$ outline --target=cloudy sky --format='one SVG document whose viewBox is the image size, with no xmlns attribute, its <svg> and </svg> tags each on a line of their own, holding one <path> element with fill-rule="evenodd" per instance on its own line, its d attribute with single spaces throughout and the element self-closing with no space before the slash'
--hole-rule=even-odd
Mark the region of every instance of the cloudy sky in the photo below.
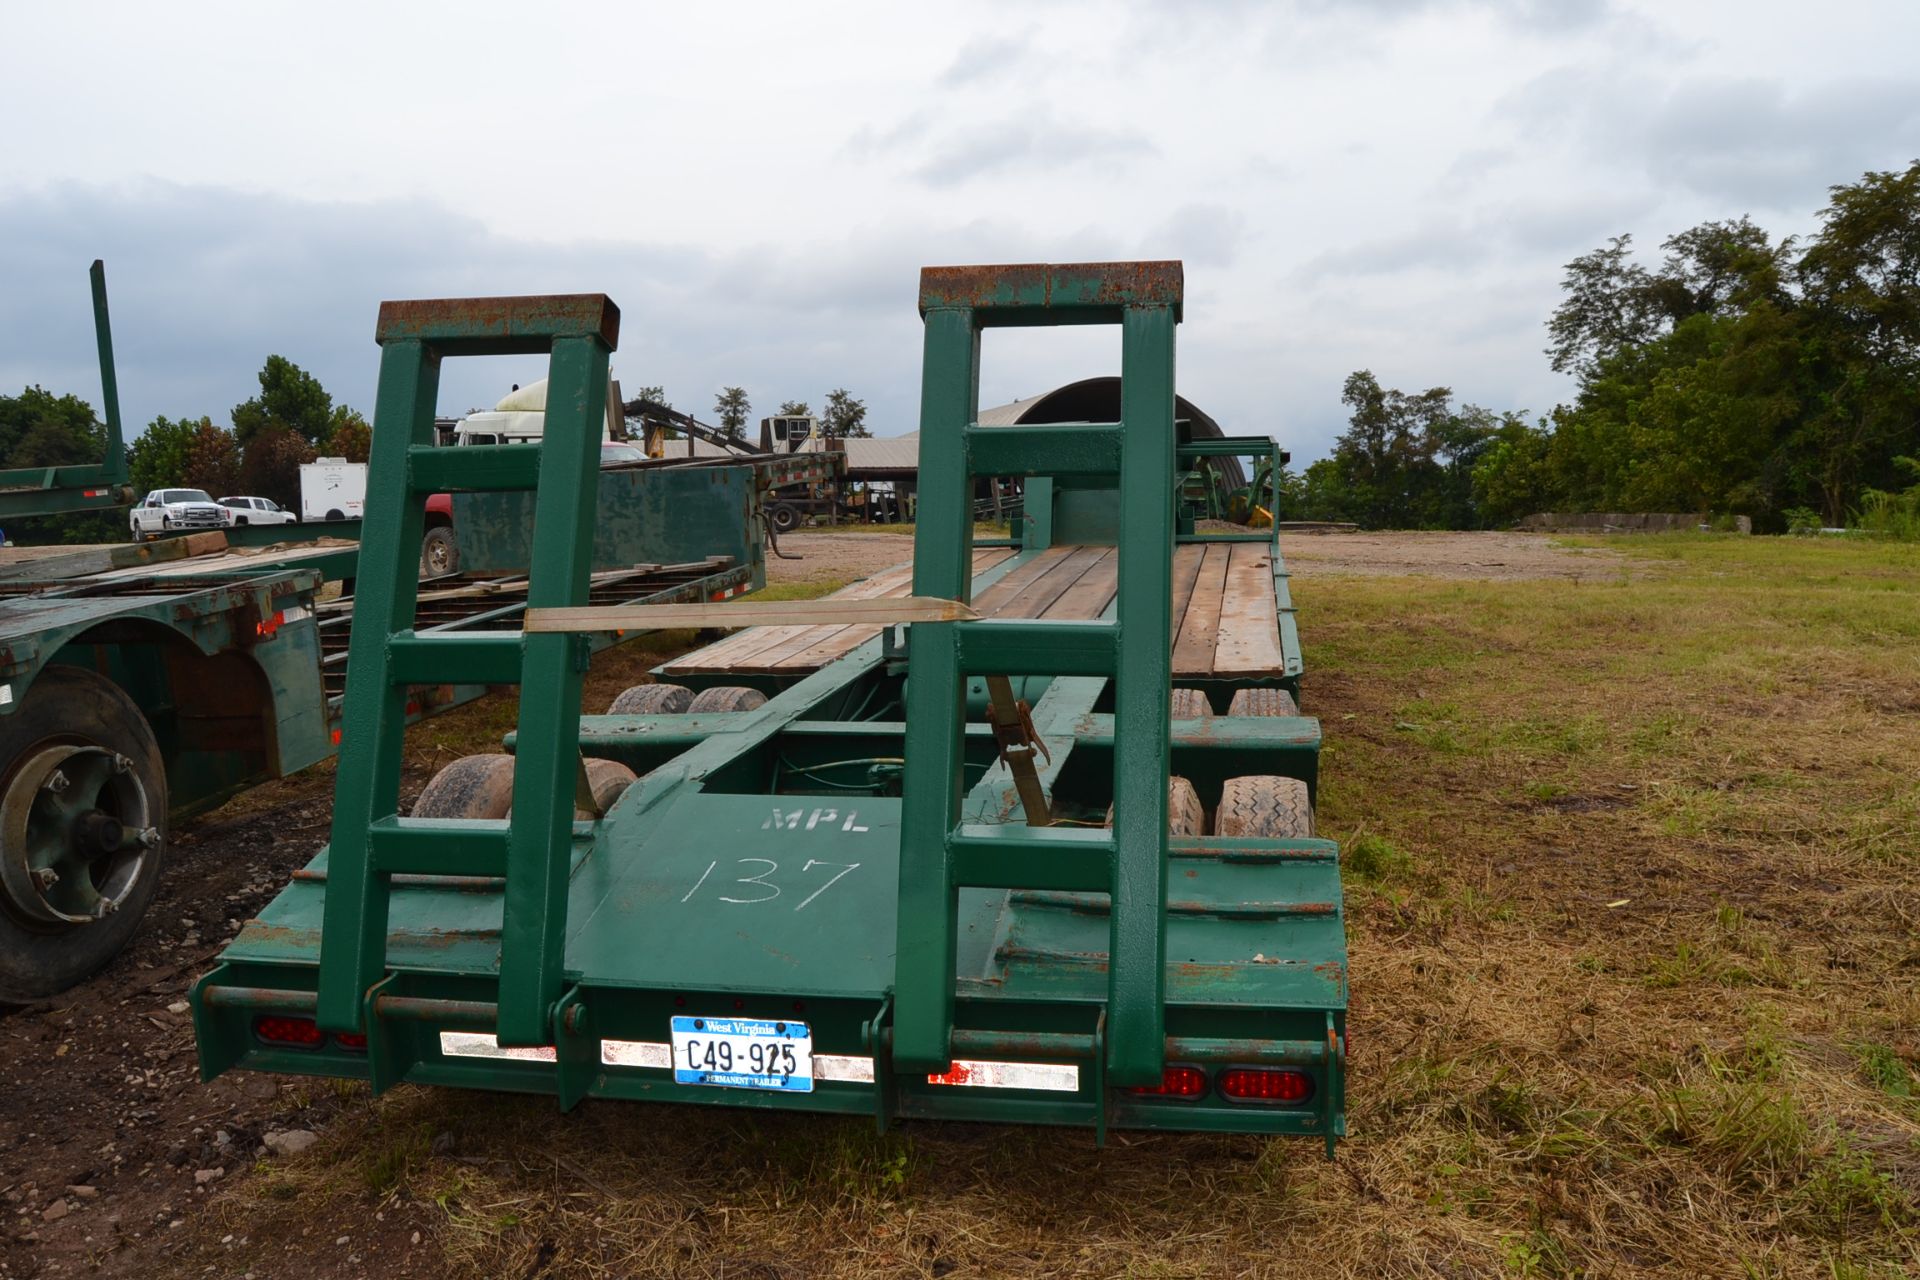
<svg viewBox="0 0 1920 1280">
<path fill-rule="evenodd" d="M 844 385 L 866 400 L 879 435 L 915 428 L 920 327 L 912 303 L 920 264 L 1177 256 L 1187 264 L 1180 389 L 1236 432 L 1275 434 L 1303 460 L 1322 455 L 1343 424 L 1339 386 L 1356 367 L 1409 390 L 1444 383 L 1467 402 L 1541 412 L 1569 393 L 1540 353 L 1563 262 L 1624 231 L 1646 248 L 1700 220 L 1748 214 L 1778 233 L 1810 231 L 1828 186 L 1920 156 L 1920 6 L 1911 1 L 1768 3 L 1763 0 L 1301 0 L 1294 3 L 571 5 L 559 10 L 472 0 L 458 4 L 14 5 L 0 27 L 0 389 L 33 383 L 97 398 L 84 270 L 94 256 L 107 259 L 126 416 L 227 414 L 274 351 L 315 372 L 338 398 L 370 411 L 377 364 L 372 321 L 381 298 L 604 290 L 625 312 L 616 372 L 628 388 L 661 382 L 675 403 L 706 417 L 722 384 L 744 384 L 758 413 Z M 981 395 L 990 404 L 1118 366 L 1114 331 L 991 333 Z M 443 376 L 442 412 L 483 405 L 538 370 L 498 360 L 455 362 Z"/>
</svg>

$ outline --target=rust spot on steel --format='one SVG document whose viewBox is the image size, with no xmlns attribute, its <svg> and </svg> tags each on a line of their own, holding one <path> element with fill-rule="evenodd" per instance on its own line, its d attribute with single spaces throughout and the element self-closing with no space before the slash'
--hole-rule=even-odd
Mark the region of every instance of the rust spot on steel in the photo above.
<svg viewBox="0 0 1920 1280">
<path fill-rule="evenodd" d="M 1205 977 L 1228 978 L 1237 977 L 1241 967 L 1233 964 L 1206 962 L 1177 962 L 1173 967 L 1178 974 L 1184 977 Z"/>
<path fill-rule="evenodd" d="M 1108 953 L 1101 951 L 1076 951 L 1044 947 L 1035 947 L 1009 942 L 1001 945 L 995 957 L 1004 964 L 1023 963 L 1038 966 L 1069 965 L 1103 972 L 1107 970 L 1109 961 Z"/>
<path fill-rule="evenodd" d="M 380 305 L 376 328 L 377 343 L 414 339 L 429 343 L 441 342 L 534 341 L 563 337 L 598 336 L 610 349 L 617 346 L 621 311 L 605 294 L 577 294 L 455 299 L 389 300 Z"/>
<path fill-rule="evenodd" d="M 439 999 L 435 998 L 381 995 L 374 998 L 374 1010 L 378 1016 L 389 1019 L 455 1023 L 460 1022 L 491 1026 L 498 1018 L 498 1005 L 491 1002 Z"/>
<path fill-rule="evenodd" d="M 315 1008 L 317 1001 L 316 993 L 252 986 L 231 986 L 219 985 L 205 988 L 201 996 L 203 1003 L 211 1007 L 307 1012 Z"/>
<path fill-rule="evenodd" d="M 403 873 L 390 876 L 392 888 L 430 888 L 461 892 L 497 892 L 505 888 L 505 879 L 500 877 L 457 875 L 434 875 Z M 327 884 L 327 872 L 308 868 L 294 870 L 291 878 L 298 883 Z"/>
<path fill-rule="evenodd" d="M 921 269 L 920 304 L 922 310 L 937 308 L 975 308 L 993 305 L 1007 291 L 1036 293 L 1039 306 L 1050 300 L 1051 268 L 1048 264 L 1011 264 L 995 266 L 931 266 Z"/>
<path fill-rule="evenodd" d="M 1179 306 L 1183 295 L 1183 267 L 1179 260 L 1068 264 L 1021 264 L 924 267 L 921 274 L 919 304 L 921 311 L 958 308 L 989 309 L 1067 305 L 1076 307 Z"/>
</svg>

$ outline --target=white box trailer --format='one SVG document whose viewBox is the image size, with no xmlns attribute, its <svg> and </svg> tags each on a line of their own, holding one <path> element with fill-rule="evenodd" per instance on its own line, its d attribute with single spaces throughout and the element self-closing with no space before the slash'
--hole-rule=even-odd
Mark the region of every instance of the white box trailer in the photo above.
<svg viewBox="0 0 1920 1280">
<path fill-rule="evenodd" d="M 363 518 L 368 468 L 365 462 L 350 462 L 343 458 L 321 458 L 300 466 L 301 522 L 321 522 Z"/>
</svg>

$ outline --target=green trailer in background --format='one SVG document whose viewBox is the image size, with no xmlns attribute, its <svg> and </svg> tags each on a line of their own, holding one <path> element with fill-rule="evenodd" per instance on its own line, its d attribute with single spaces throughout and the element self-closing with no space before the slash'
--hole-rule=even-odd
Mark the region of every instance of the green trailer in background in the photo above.
<svg viewBox="0 0 1920 1280">
<path fill-rule="evenodd" d="M 764 623 L 665 666 L 599 716 L 576 715 L 587 637 L 691 616 L 589 603 L 599 405 L 618 314 L 602 297 L 388 304 L 361 593 L 331 844 L 229 947 L 192 995 L 203 1077 L 248 1069 L 553 1094 L 565 1109 L 591 1097 L 921 1118 L 1306 1135 L 1332 1145 L 1345 1128 L 1345 943 L 1336 846 L 1312 833 L 1320 727 L 1296 709 L 1302 674 L 1285 571 L 1273 532 L 1179 533 L 1178 477 L 1202 457 L 1274 458 L 1266 438 L 1180 441 L 1173 414 L 1174 335 L 1183 297 L 1179 263 L 928 269 L 919 292 L 925 327 L 919 520 L 912 567 L 866 580 L 823 602 L 728 606 Z M 411 629 L 419 492 L 537 490 L 529 606 L 518 631 L 460 639 Z M 1124 344 L 1120 422 L 981 428 L 976 422 L 980 331 L 986 326 L 1118 324 Z M 550 418 L 539 464 L 519 446 L 430 451 L 432 387 L 440 358 L 502 350 L 551 352 L 552 383 L 575 411 Z M 504 753 L 455 761 L 404 815 L 397 804 L 403 691 L 426 670 L 521 685 L 522 718 Z M 975 475 L 1024 477 L 1028 512 L 1019 539 L 975 540 L 969 501 Z"/>
</svg>

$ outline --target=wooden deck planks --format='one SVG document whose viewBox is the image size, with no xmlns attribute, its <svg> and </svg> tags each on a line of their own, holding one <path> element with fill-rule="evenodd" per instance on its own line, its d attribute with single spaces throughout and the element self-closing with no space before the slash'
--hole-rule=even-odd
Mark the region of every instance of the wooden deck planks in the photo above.
<svg viewBox="0 0 1920 1280">
<path fill-rule="evenodd" d="M 1102 553 L 1085 571 L 1077 581 L 1037 616 L 1048 619 L 1090 620 L 1100 618 L 1115 598 L 1117 587 L 1117 551 L 1113 548 L 1101 548 Z"/>
<path fill-rule="evenodd" d="M 1187 605 L 1175 635 L 1172 659 L 1175 675 L 1199 675 L 1211 673 L 1229 564 L 1229 547 L 1225 545 L 1206 546 Z"/>
<path fill-rule="evenodd" d="M 665 666 L 667 675 L 734 672 L 759 674 L 816 669 L 852 650 L 881 631 L 879 627 L 867 625 L 793 625 L 750 628 Z M 835 599 L 868 599 L 908 595 L 913 584 L 910 564 L 883 571 L 832 594 Z M 1006 548 L 985 548 L 974 551 L 972 569 L 976 575 L 1001 563 L 1013 553 Z"/>
<path fill-rule="evenodd" d="M 1010 597 L 990 604 L 984 600 L 976 607 L 983 615 L 1001 618 L 1039 618 L 1102 560 L 1105 549 L 1097 546 L 1077 546 L 1044 573 L 1036 576 L 1018 587 Z"/>
<path fill-rule="evenodd" d="M 1223 543 L 1211 545 L 1187 544 L 1175 548 L 1172 572 L 1173 671 L 1178 678 L 1252 678 L 1285 674 L 1269 546 L 1264 543 Z M 1117 554 L 1113 547 L 1063 546 L 1044 551 L 980 592 L 972 602 L 982 615 L 1007 618 L 1092 619 L 1105 615 L 1117 592 Z M 666 667 L 668 674 L 806 674 L 839 658 L 881 633 L 876 625 L 754 627 Z M 835 594 L 842 598 L 874 598 L 911 593 L 911 571 L 904 567 L 876 575 Z M 994 549 L 976 552 L 973 567 L 976 575 L 1001 562 L 1011 553 Z"/>
<path fill-rule="evenodd" d="M 1272 573 L 1272 555 L 1267 543 L 1240 543 L 1232 545 L 1212 662 L 1212 674 L 1221 678 L 1284 675 L 1284 657 L 1280 644 L 1277 608 Z"/>
</svg>

